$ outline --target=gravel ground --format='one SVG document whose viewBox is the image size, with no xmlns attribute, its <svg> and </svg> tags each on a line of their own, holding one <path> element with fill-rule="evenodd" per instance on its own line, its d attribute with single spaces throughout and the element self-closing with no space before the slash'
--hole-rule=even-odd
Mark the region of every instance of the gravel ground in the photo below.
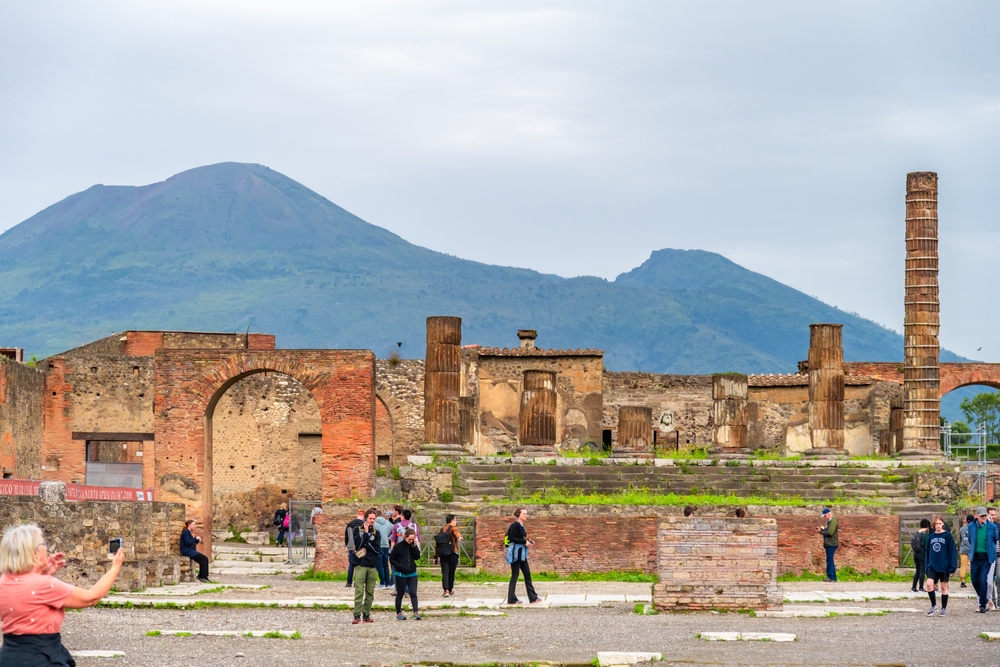
<svg viewBox="0 0 1000 667">
<path fill-rule="evenodd" d="M 571 664 L 588 664 L 599 650 L 634 650 L 663 652 L 666 665 L 943 665 L 1000 665 L 1000 647 L 977 638 L 979 631 L 1000 631 L 1000 613 L 975 615 L 972 600 L 956 600 L 947 618 L 902 613 L 876 617 L 841 617 L 825 619 L 759 619 L 740 614 L 691 613 L 639 616 L 627 605 L 570 609 L 515 609 L 504 617 L 433 616 L 420 621 L 397 622 L 391 613 L 375 613 L 375 624 L 351 626 L 349 613 L 292 609 L 244 609 L 160 610 L 93 609 L 67 614 L 63 642 L 71 649 L 125 650 L 126 658 L 114 660 L 113 665 L 226 665 L 369 665 L 426 662 L 474 663 L 547 661 Z M 193 637 L 145 637 L 145 632 L 156 629 L 300 630 L 300 640 Z M 799 636 L 795 643 L 703 642 L 695 634 L 710 631 L 790 632 Z M 924 607 L 915 601 L 879 602 L 881 606 Z M 80 667 L 109 663 L 108 659 L 78 659 Z M 614 584 L 621 593 L 623 584 Z"/>
</svg>

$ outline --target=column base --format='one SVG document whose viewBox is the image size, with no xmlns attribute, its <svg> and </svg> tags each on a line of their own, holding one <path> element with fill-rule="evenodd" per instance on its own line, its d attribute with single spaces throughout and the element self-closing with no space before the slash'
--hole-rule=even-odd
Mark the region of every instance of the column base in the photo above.
<svg viewBox="0 0 1000 667">
<path fill-rule="evenodd" d="M 830 460 L 844 460 L 849 459 L 849 455 L 844 449 L 834 448 L 820 448 L 802 451 L 804 458 Z"/>
<path fill-rule="evenodd" d="M 426 443 L 420 447 L 420 454 L 427 456 L 436 456 L 440 458 L 458 458 L 470 455 L 462 445 L 451 444 Z"/>
<path fill-rule="evenodd" d="M 898 451 L 894 456 L 899 458 L 914 459 L 946 459 L 943 451 L 939 449 L 935 450 L 916 448 L 908 448 Z"/>
<path fill-rule="evenodd" d="M 517 447 L 513 456 L 522 457 L 529 457 L 533 458 L 542 457 L 558 457 L 559 453 L 557 449 L 554 445 L 527 445 Z"/>
</svg>

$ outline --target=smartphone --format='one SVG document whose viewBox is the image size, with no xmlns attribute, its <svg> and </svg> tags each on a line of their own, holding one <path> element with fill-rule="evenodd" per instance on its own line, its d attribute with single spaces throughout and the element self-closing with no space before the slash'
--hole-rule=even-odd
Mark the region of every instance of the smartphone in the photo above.
<svg viewBox="0 0 1000 667">
<path fill-rule="evenodd" d="M 114 538 L 109 541 L 109 553 L 113 555 L 117 553 L 122 546 L 122 538 Z"/>
</svg>

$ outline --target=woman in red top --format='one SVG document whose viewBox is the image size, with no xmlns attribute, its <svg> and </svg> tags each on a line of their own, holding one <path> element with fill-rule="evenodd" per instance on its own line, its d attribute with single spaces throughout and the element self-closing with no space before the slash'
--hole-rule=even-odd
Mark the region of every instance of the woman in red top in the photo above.
<svg viewBox="0 0 1000 667">
<path fill-rule="evenodd" d="M 66 609 L 78 609 L 93 606 L 108 593 L 120 571 L 124 558 L 124 550 L 119 550 L 114 556 L 108 571 L 89 591 L 63 582 L 52 575 L 65 564 L 65 554 L 48 555 L 43 533 L 37 525 L 27 524 L 7 528 L 0 543 L 0 621 L 3 633 L 3 643 L 0 647 L 0 667 L 75 667 L 75 662 L 61 642 L 60 632 Z"/>
</svg>

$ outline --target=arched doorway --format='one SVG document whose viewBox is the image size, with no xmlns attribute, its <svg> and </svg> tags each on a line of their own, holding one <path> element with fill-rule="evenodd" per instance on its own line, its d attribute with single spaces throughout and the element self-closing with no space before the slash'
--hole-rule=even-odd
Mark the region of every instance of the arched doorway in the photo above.
<svg viewBox="0 0 1000 667">
<path fill-rule="evenodd" d="M 321 421 L 318 406 L 308 390 L 298 381 L 287 375 L 267 371 L 245 376 L 227 389 L 206 417 L 212 426 L 212 520 L 217 529 L 228 527 L 256 531 L 270 529 L 274 509 L 287 506 L 288 500 L 319 500 L 321 496 Z"/>
<path fill-rule="evenodd" d="M 983 407 L 989 412 L 989 401 L 984 407 L 982 400 L 976 402 L 976 396 L 980 394 L 997 395 L 1000 391 L 1000 382 L 990 382 L 986 381 L 960 385 L 942 395 L 940 413 L 943 421 L 949 424 L 953 433 L 974 432 L 982 425 L 986 426 L 987 434 L 993 441 L 997 439 L 997 424 L 998 410 L 993 409 L 992 422 L 988 414 L 983 414 Z M 963 401 L 966 405 L 966 410 L 962 409 Z"/>
<path fill-rule="evenodd" d="M 154 431 L 156 446 L 156 490 L 160 499 L 187 504 L 187 516 L 200 520 L 205 530 L 206 546 L 210 548 L 213 507 L 213 416 L 218 403 L 230 388 L 245 377 L 265 372 L 282 374 L 294 378 L 310 393 L 318 408 L 321 423 L 320 492 L 322 501 L 371 495 L 374 485 L 374 356 L 370 351 L 348 350 L 256 350 L 170 349 L 157 352 L 155 365 Z"/>
</svg>

